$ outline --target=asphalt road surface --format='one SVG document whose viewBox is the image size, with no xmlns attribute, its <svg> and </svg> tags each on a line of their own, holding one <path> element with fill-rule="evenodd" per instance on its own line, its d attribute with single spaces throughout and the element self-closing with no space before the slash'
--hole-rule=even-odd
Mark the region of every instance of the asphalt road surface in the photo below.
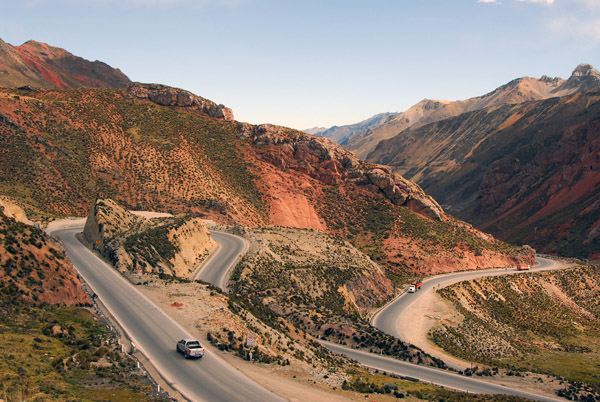
<svg viewBox="0 0 600 402">
<path fill-rule="evenodd" d="M 219 357 L 207 351 L 204 357 L 198 360 L 187 360 L 180 354 L 176 352 L 176 343 L 179 339 L 192 337 L 189 333 L 170 318 L 111 267 L 85 247 L 76 239 L 75 234 L 81 232 L 83 226 L 73 228 L 56 230 L 50 234 L 60 237 L 66 246 L 69 257 L 76 269 L 128 333 L 136 347 L 144 353 L 165 379 L 175 388 L 192 401 L 283 401 L 283 399 L 263 388 L 226 363 Z M 232 262 L 219 256 L 214 258 L 215 262 L 222 261 L 229 266 Z"/>
<path fill-rule="evenodd" d="M 208 260 L 195 278 L 214 285 L 226 291 L 226 283 L 231 269 L 239 259 L 245 252 L 247 248 L 247 243 L 243 238 L 227 233 L 215 231 L 211 231 L 212 238 L 219 243 L 219 248 L 212 257 Z"/>
<path fill-rule="evenodd" d="M 410 323 L 398 323 L 398 317 L 416 301 L 425 291 L 435 287 L 439 289 L 464 280 L 469 280 L 477 278 L 510 274 L 516 274 L 535 271 L 552 270 L 563 268 L 551 260 L 539 257 L 538 256 L 536 265 L 530 271 L 519 271 L 514 268 L 506 270 L 502 269 L 475 271 L 455 273 L 443 275 L 424 280 L 421 289 L 414 293 L 404 293 L 378 312 L 372 319 L 372 325 L 384 332 L 400 339 L 403 339 L 397 325 L 410 325 Z"/>
<path fill-rule="evenodd" d="M 337 344 L 326 342 L 320 342 L 325 346 L 336 353 L 345 355 L 363 365 L 386 372 L 417 379 L 434 384 L 462 391 L 476 393 L 514 395 L 540 401 L 564 401 L 564 399 L 535 394 L 487 382 L 476 378 L 463 376 L 448 371 L 421 366 L 379 355 L 353 349 Z M 415 293 L 404 293 L 378 312 L 372 320 L 372 325 L 392 336 L 402 339 L 398 326 L 403 324 L 398 322 L 398 317 L 416 301 L 420 294 L 424 294 L 428 289 L 445 287 L 463 280 L 468 280 L 482 277 L 524 273 L 533 271 L 554 270 L 564 268 L 551 260 L 538 257 L 537 263 L 531 271 L 518 271 L 514 269 L 507 270 L 503 269 L 456 273 L 439 276 L 424 281 L 420 290 Z"/>
<path fill-rule="evenodd" d="M 393 373 L 402 376 L 411 378 L 441 386 L 465 392 L 483 394 L 498 394 L 518 396 L 534 400 L 548 402 L 565 401 L 564 399 L 548 397 L 514 389 L 503 386 L 490 383 L 476 378 L 463 376 L 443 370 L 422 366 L 367 352 L 353 349 L 333 343 L 325 342 L 320 342 L 326 347 L 336 353 L 344 355 L 356 361 L 365 366 L 385 372 L 389 374 Z"/>
<path fill-rule="evenodd" d="M 228 401 L 281 401 L 282 399 L 258 385 L 208 351 L 203 359 L 196 361 L 188 361 L 175 351 L 175 341 L 191 335 L 171 319 L 112 268 L 85 247 L 75 238 L 75 234 L 81 232 L 82 226 L 51 232 L 63 240 L 73 264 L 111 312 L 126 330 L 136 345 L 152 362 L 167 381 L 191 400 Z M 461 376 L 447 371 L 421 366 L 323 341 L 324 346 L 337 353 L 345 355 L 368 367 L 467 392 L 478 393 L 515 395 L 541 401 L 564 401 L 564 399 L 542 396 L 486 382 L 476 378 Z M 220 243 L 220 248 L 196 277 L 224 289 L 229 271 L 246 248 L 245 241 L 235 236 L 219 232 L 212 232 L 213 238 Z M 417 293 L 399 297 L 379 312 L 373 319 L 373 324 L 385 332 L 397 337 L 397 315 L 413 303 Z M 442 287 L 462 280 L 485 276 L 506 274 L 506 270 L 497 270 L 452 274 L 429 279 L 423 283 L 423 290 L 438 285 Z M 539 258 L 535 270 L 555 269 L 552 261 Z"/>
<path fill-rule="evenodd" d="M 326 347 L 336 353 L 344 355 L 368 367 L 395 374 L 466 392 L 476 393 L 514 395 L 540 401 L 557 402 L 565 399 L 549 397 L 506 387 L 481 380 L 477 378 L 463 376 L 447 371 L 413 364 L 383 356 L 353 349 L 337 344 L 326 342 L 320 342 Z M 414 294 L 407 294 L 396 299 L 378 313 L 373 321 L 377 323 L 378 328 L 392 335 L 397 336 L 398 315 L 411 305 L 422 290 Z M 514 272 L 502 269 L 471 272 L 455 273 L 429 279 L 423 283 L 423 290 L 438 286 L 444 287 L 462 280 L 494 275 L 501 275 Z M 197 277 L 224 289 L 226 279 L 232 264 L 227 265 L 222 263 L 213 265 L 210 259 Z M 231 247 L 236 250 L 229 254 L 234 257 L 238 254 L 242 254 L 246 246 L 242 238 L 228 234 L 217 232 L 211 232 L 214 238 L 220 242 L 224 247 Z M 535 266 L 535 270 L 557 269 L 553 261 L 538 257 L 538 265 Z M 220 233 L 225 239 L 214 235 Z M 524 272 L 515 270 L 514 273 Z"/>
</svg>

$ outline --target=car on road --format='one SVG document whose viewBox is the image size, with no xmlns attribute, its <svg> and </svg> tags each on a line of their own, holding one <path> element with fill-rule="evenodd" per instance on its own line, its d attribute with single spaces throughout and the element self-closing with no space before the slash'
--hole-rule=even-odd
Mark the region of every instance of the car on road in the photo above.
<svg viewBox="0 0 600 402">
<path fill-rule="evenodd" d="M 180 353 L 183 353 L 185 358 L 202 358 L 205 352 L 199 341 L 194 339 L 182 339 L 177 342 L 176 350 Z"/>
</svg>

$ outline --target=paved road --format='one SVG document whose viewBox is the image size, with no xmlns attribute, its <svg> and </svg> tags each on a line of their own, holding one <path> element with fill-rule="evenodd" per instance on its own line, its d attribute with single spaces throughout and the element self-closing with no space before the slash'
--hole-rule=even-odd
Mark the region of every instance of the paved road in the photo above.
<svg viewBox="0 0 600 402">
<path fill-rule="evenodd" d="M 238 371 L 227 364 L 219 357 L 207 351 L 205 357 L 199 360 L 187 360 L 175 351 L 176 340 L 192 336 L 170 318 L 111 267 L 86 248 L 75 238 L 75 234 L 82 231 L 83 226 L 73 228 L 56 230 L 50 234 L 60 237 L 66 246 L 68 254 L 76 269 L 128 333 L 138 349 L 144 353 L 168 382 L 188 398 L 194 401 L 282 401 L 282 399 L 258 385 Z"/>
<path fill-rule="evenodd" d="M 335 353 L 345 355 L 365 366 L 385 372 L 415 378 L 438 385 L 466 392 L 484 394 L 499 394 L 519 396 L 534 400 L 548 402 L 565 401 L 564 399 L 548 397 L 527 392 L 517 390 L 483 381 L 477 378 L 463 376 L 442 370 L 413 364 L 351 348 L 328 342 L 320 342 Z"/>
<path fill-rule="evenodd" d="M 477 378 L 462 376 L 451 372 L 413 364 L 383 356 L 353 349 L 332 343 L 321 341 L 323 345 L 336 353 L 345 355 L 368 367 L 391 373 L 414 378 L 434 384 L 466 392 L 492 394 L 516 395 L 534 400 L 549 402 L 564 401 L 564 399 L 549 397 L 513 389 L 481 380 Z M 414 298 L 405 297 L 401 296 L 395 300 L 382 310 L 375 318 L 380 328 L 394 336 L 395 330 L 397 333 L 397 315 L 414 302 Z M 484 271 L 450 274 L 424 281 L 422 289 L 428 289 L 434 286 L 445 286 L 463 280 L 478 277 L 507 274 L 506 270 L 488 270 Z M 213 261 L 209 261 L 198 276 L 205 281 L 223 288 L 230 267 L 223 264 L 210 265 Z M 236 251 L 232 255 L 240 253 L 240 247 L 245 247 L 244 242 L 238 237 L 224 233 L 233 244 L 227 247 L 235 247 Z M 535 270 L 556 269 L 553 261 L 539 258 Z M 409 296 L 416 296 L 425 292 L 420 291 Z M 214 236 L 215 232 L 212 232 L 214 237 L 221 243 L 222 239 Z M 222 242 L 224 248 L 226 243 Z"/>
<path fill-rule="evenodd" d="M 527 272 L 559 269 L 563 267 L 551 260 L 539 257 L 538 256 L 537 263 L 531 271 L 519 271 L 515 269 L 504 270 L 504 269 L 477 271 L 464 272 L 448 274 L 435 277 L 425 280 L 420 290 L 415 293 L 404 293 L 378 312 L 372 319 L 372 325 L 384 332 L 400 339 L 403 339 L 399 326 L 398 317 L 414 303 L 423 294 L 434 286 L 439 289 L 461 281 L 490 276 L 496 276 L 508 274 L 517 274 Z"/>
<path fill-rule="evenodd" d="M 221 360 L 218 356 L 207 353 L 201 361 L 188 361 L 175 352 L 174 346 L 177 339 L 191 335 L 167 316 L 110 267 L 76 240 L 75 234 L 81 232 L 82 226 L 71 229 L 57 230 L 51 233 L 63 239 L 73 264 L 127 331 L 139 349 L 143 351 L 169 382 L 192 400 L 229 401 L 269 401 L 282 399 L 259 386 Z M 558 398 L 547 397 L 512 389 L 470 377 L 460 376 L 450 372 L 417 365 L 382 356 L 323 342 L 325 346 L 337 353 L 344 354 L 366 366 L 403 376 L 408 376 L 439 385 L 468 392 L 515 395 L 541 401 L 565 401 Z M 213 236 L 221 245 L 218 255 L 209 260 L 199 274 L 200 278 L 223 288 L 230 268 L 246 247 L 245 241 L 229 234 L 214 232 Z M 374 320 L 380 325 L 388 325 L 388 330 L 394 331 L 398 321 L 393 319 L 400 297 L 379 313 Z M 442 278 L 433 278 L 423 283 L 425 288 L 467 279 L 471 272 L 445 276 L 442 283 Z M 541 266 L 536 266 L 536 270 L 552 269 L 550 260 L 541 260 Z M 484 276 L 495 273 L 492 271 L 476 273 Z M 406 309 L 413 301 L 400 303 Z M 229 257 L 220 256 L 227 249 Z M 498 270 L 496 274 L 505 274 L 505 270 Z"/>
<path fill-rule="evenodd" d="M 368 367 L 375 368 L 387 372 L 419 379 L 419 380 L 463 391 L 477 393 L 515 395 L 539 401 L 565 401 L 565 399 L 535 394 L 490 383 L 480 379 L 463 376 L 442 370 L 421 366 L 374 354 L 349 348 L 339 345 L 326 342 L 321 342 L 324 346 L 337 353 L 345 355 Z M 392 336 L 402 339 L 399 327 L 398 317 L 416 301 L 428 289 L 444 287 L 463 280 L 471 279 L 488 276 L 495 276 L 507 274 L 517 274 L 530 271 L 523 271 L 499 269 L 473 272 L 454 273 L 436 277 L 423 281 L 423 287 L 416 293 L 406 293 L 397 298 L 377 313 L 372 320 L 372 325 Z M 538 262 L 532 271 L 553 270 L 565 268 L 551 260 L 538 257 Z"/>
<path fill-rule="evenodd" d="M 248 246 L 247 242 L 242 238 L 225 232 L 211 231 L 212 238 L 219 243 L 219 248 L 206 263 L 195 278 L 214 285 L 226 291 L 226 284 L 231 269 L 239 259 L 240 256 L 244 254 Z"/>
</svg>

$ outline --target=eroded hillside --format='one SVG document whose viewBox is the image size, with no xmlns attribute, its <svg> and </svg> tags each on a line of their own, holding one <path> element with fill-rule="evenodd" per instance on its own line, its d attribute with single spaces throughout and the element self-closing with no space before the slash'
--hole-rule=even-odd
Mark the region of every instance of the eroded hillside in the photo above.
<svg viewBox="0 0 600 402">
<path fill-rule="evenodd" d="M 167 217 L 147 218 L 135 215 L 118 206 L 114 201 L 108 199 L 97 201 L 91 210 L 85 225 L 83 236 L 90 245 L 109 260 L 121 272 L 141 274 L 153 273 L 193 280 L 192 276 L 206 258 L 217 246 L 201 219 L 181 216 L 177 217 Z"/>
<path fill-rule="evenodd" d="M 598 199 L 600 188 L 599 127 L 600 93 L 592 91 L 565 97 L 506 106 L 493 110 L 483 110 L 465 114 L 415 129 L 406 130 L 402 135 L 381 143 L 372 156 L 389 165 L 408 177 L 416 180 L 459 217 L 508 241 L 527 243 L 541 251 L 573 256 L 596 256 L 600 245 L 597 227 L 600 222 Z"/>
<path fill-rule="evenodd" d="M 66 256 L 63 246 L 60 242 L 48 236 L 41 230 L 17 221 L 13 218 L 4 214 L 4 208 L 0 206 L 0 281 L 1 293 L 8 295 L 13 294 L 31 303 L 40 303 L 63 304 L 69 306 L 89 303 L 89 299 L 83 291 L 82 286 Z"/>
<path fill-rule="evenodd" d="M 513 249 L 447 216 L 439 205 L 416 184 L 395 174 L 386 166 L 364 163 L 353 154 L 327 140 L 282 127 L 267 125 L 257 126 L 231 121 L 228 112 L 220 106 L 184 91 L 161 86 L 136 84 L 128 89 L 82 89 L 66 91 L 22 89 L 0 89 L 0 146 L 6 156 L 0 162 L 0 192 L 12 196 L 38 218 L 56 215 L 85 215 L 96 198 L 112 198 L 127 209 L 197 214 L 221 223 L 257 226 L 268 224 L 319 229 L 345 238 L 396 273 L 411 273 L 418 269 L 438 271 L 450 260 L 452 269 L 471 269 L 513 264 L 532 259 L 531 249 Z M 397 249 L 413 242 L 413 236 L 419 236 L 418 246 L 401 253 Z M 447 233 L 424 233 L 443 229 Z M 447 232 L 460 234 L 449 239 Z M 441 237 L 450 240 L 440 245 Z"/>
<path fill-rule="evenodd" d="M 560 271 L 533 273 L 525 275 L 493 277 L 458 283 L 441 291 L 442 296 L 451 302 L 463 318 L 461 322 L 447 322 L 440 328 L 433 330 L 431 336 L 436 343 L 451 353 L 469 361 L 483 362 L 490 365 L 551 374 L 568 378 L 572 381 L 581 381 L 598 384 L 600 372 L 597 364 L 600 354 L 600 309 L 598 303 L 600 291 L 599 267 L 590 265 L 576 267 Z"/>
<path fill-rule="evenodd" d="M 381 268 L 367 256 L 345 241 L 334 238 L 320 231 L 277 227 L 265 227 L 257 229 L 246 229 L 243 234 L 252 243 L 249 252 L 237 266 L 231 278 L 231 290 L 236 296 L 233 300 L 276 329 L 290 333 L 292 337 L 302 338 L 309 336 L 369 349 L 398 357 L 402 359 L 437 366 L 443 366 L 442 362 L 427 355 L 415 347 L 384 334 L 369 325 L 368 313 L 394 295 L 394 287 Z"/>
</svg>

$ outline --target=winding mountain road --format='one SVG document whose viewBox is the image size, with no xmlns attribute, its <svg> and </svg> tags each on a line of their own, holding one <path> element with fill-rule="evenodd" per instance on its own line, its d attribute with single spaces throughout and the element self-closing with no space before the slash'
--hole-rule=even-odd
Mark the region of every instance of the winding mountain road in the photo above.
<svg viewBox="0 0 600 402">
<path fill-rule="evenodd" d="M 333 343 L 321 341 L 321 344 L 335 353 L 344 355 L 368 367 L 399 375 L 418 379 L 422 381 L 470 393 L 498 394 L 518 396 L 544 402 L 556 402 L 565 400 L 555 397 L 541 395 L 488 382 L 481 379 L 459 375 L 448 371 L 409 363 L 388 357 L 353 349 Z M 382 309 L 378 313 L 372 320 L 372 324 L 381 330 L 393 336 L 402 338 L 403 333 L 400 329 L 398 318 L 416 302 L 420 296 L 436 287 L 444 287 L 463 280 L 474 279 L 480 277 L 521 273 L 525 271 L 508 271 L 503 269 L 455 273 L 431 278 L 423 282 L 422 290 L 413 294 L 405 294 L 397 298 Z M 233 263 L 229 265 L 222 264 L 211 266 L 205 266 L 199 274 L 198 278 L 225 289 L 226 281 Z M 243 239 L 226 233 L 214 232 L 219 233 L 224 237 L 213 237 L 224 247 L 230 247 L 234 250 L 230 254 L 235 259 L 247 245 Z M 561 269 L 554 261 L 538 257 L 538 263 L 535 267 L 535 271 Z"/>
<path fill-rule="evenodd" d="M 371 320 L 372 325 L 386 333 L 402 340 L 407 340 L 405 335 L 407 331 L 411 331 L 410 322 L 400 326 L 399 317 L 428 292 L 432 292 L 434 287 L 438 289 L 446 287 L 464 280 L 470 280 L 484 277 L 519 274 L 527 272 L 563 269 L 565 266 L 545 258 L 537 257 L 537 263 L 532 270 L 526 271 L 520 271 L 513 268 L 508 270 L 502 269 L 462 272 L 436 276 L 423 281 L 421 289 L 415 293 L 405 293 L 398 297 L 379 311 Z"/>
<path fill-rule="evenodd" d="M 336 353 L 344 355 L 366 366 L 383 371 L 417 379 L 434 384 L 466 392 L 490 394 L 498 394 L 518 396 L 534 400 L 548 402 L 565 401 L 561 398 L 541 395 L 488 382 L 481 379 L 459 375 L 445 370 L 422 366 L 375 354 L 353 349 L 333 343 L 321 341 L 321 344 Z M 474 279 L 480 277 L 521 273 L 525 271 L 508 271 L 503 269 L 455 273 L 431 278 L 423 282 L 422 290 L 413 294 L 405 294 L 397 298 L 382 309 L 372 320 L 372 324 L 381 330 L 395 337 L 403 337 L 398 320 L 402 313 L 407 310 L 423 295 L 428 291 L 432 291 L 433 287 L 444 287 L 463 280 Z M 223 289 L 232 264 L 228 265 L 222 264 L 204 268 L 197 277 Z M 236 251 L 230 254 L 235 257 L 246 244 L 242 238 L 225 233 L 220 233 L 226 237 L 227 243 L 221 238 L 214 237 L 223 245 L 232 244 Z M 553 261 L 538 257 L 538 263 L 535 267 L 535 271 L 559 269 L 564 268 Z"/>
<path fill-rule="evenodd" d="M 167 381 L 189 399 L 193 401 L 281 401 L 282 399 L 258 385 L 208 351 L 201 361 L 188 361 L 175 352 L 175 341 L 191 335 L 171 319 L 117 272 L 78 241 L 75 236 L 83 230 L 83 222 L 77 222 L 66 228 L 53 229 L 50 233 L 61 238 L 75 267 L 127 332 L 137 346 L 148 358 Z M 320 342 L 335 353 L 345 355 L 368 367 L 438 385 L 467 392 L 478 393 L 515 395 L 540 401 L 556 402 L 564 399 L 540 395 L 487 382 L 483 380 L 459 375 L 448 371 L 421 366 L 327 342 Z M 451 274 L 427 279 L 418 293 L 402 295 L 379 311 L 372 320 L 373 325 L 393 336 L 403 338 L 398 319 L 408 309 L 427 291 L 432 291 L 433 287 L 443 287 L 459 281 L 485 276 L 506 274 L 505 269 Z M 196 277 L 224 289 L 230 270 L 247 247 L 246 241 L 236 236 L 221 232 L 212 232 L 213 237 L 219 244 L 219 248 Z M 538 258 L 539 263 L 535 271 L 563 268 L 554 266 L 554 261 Z"/>
<path fill-rule="evenodd" d="M 566 401 L 561 398 L 537 394 L 492 383 L 476 378 L 463 376 L 443 370 L 421 366 L 374 354 L 341 346 L 337 344 L 322 342 L 323 345 L 336 353 L 342 354 L 366 366 L 387 372 L 418 379 L 430 383 L 462 391 L 476 393 L 514 395 L 540 401 Z M 430 278 L 424 281 L 420 290 L 415 293 L 405 293 L 395 299 L 379 311 L 372 319 L 372 325 L 384 332 L 405 341 L 407 331 L 411 331 L 410 323 L 402 322 L 400 318 L 415 304 L 428 292 L 433 292 L 434 287 L 439 289 L 464 280 L 469 280 L 484 277 L 511 274 L 518 274 L 531 271 L 523 271 L 499 269 L 491 270 L 453 273 Z M 545 258 L 537 257 L 538 262 L 532 271 L 558 270 L 568 267 Z"/>
<path fill-rule="evenodd" d="M 167 382 L 192 401 L 283 401 L 283 399 L 265 389 L 226 363 L 218 356 L 207 350 L 205 356 L 199 360 L 187 360 L 174 349 L 177 340 L 193 336 L 169 317 L 110 266 L 79 242 L 74 235 L 83 231 L 83 223 L 74 224 L 69 228 L 57 228 L 49 232 L 63 241 L 73 265 L 125 330 L 138 349 L 144 353 Z M 231 251 L 228 247 L 223 247 L 208 263 L 217 267 L 217 271 L 227 271 L 232 264 L 231 255 L 221 252 L 226 250 Z M 219 242 L 221 236 L 215 236 Z M 236 253 L 233 258 L 239 258 Z"/>
</svg>

